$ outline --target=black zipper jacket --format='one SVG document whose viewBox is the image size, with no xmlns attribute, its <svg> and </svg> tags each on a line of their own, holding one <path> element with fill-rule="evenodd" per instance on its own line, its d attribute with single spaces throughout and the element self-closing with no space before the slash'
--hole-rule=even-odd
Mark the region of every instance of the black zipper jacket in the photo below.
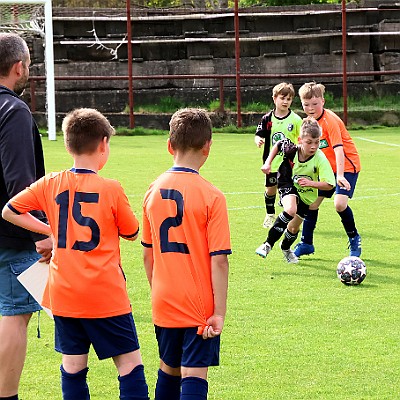
<svg viewBox="0 0 400 400">
<path fill-rule="evenodd" d="M 42 145 L 39 131 L 28 106 L 20 99 L 16 93 L 5 87 L 0 85 L 0 212 L 9 199 L 19 192 L 44 175 L 45 171 Z M 35 250 L 35 242 L 45 238 L 45 236 L 29 232 L 2 219 L 0 214 L 0 248 L 12 248 L 18 250 Z M 45 215 L 41 211 L 33 214 L 42 220 L 46 221 Z"/>
</svg>

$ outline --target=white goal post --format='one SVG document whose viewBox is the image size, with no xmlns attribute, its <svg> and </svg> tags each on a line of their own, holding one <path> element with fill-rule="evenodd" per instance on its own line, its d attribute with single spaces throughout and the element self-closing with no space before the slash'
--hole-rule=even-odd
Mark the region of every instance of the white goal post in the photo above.
<svg viewBox="0 0 400 400">
<path fill-rule="evenodd" d="M 10 10 L 12 17 L 8 21 L 2 14 L 0 20 L 0 31 L 14 31 L 18 33 L 27 33 L 32 32 L 40 34 L 44 39 L 45 64 L 46 86 L 46 107 L 48 130 L 48 136 L 49 140 L 56 140 L 56 121 L 55 98 L 54 63 L 53 34 L 52 17 L 52 5 L 51 0 L 0 0 L 0 8 L 3 9 L 6 7 Z M 13 13 L 14 7 L 20 5 L 22 9 L 25 6 L 31 6 L 31 10 L 35 10 L 34 5 L 44 9 L 43 17 L 32 14 L 27 16 L 22 16 L 20 21 L 18 13 Z"/>
</svg>

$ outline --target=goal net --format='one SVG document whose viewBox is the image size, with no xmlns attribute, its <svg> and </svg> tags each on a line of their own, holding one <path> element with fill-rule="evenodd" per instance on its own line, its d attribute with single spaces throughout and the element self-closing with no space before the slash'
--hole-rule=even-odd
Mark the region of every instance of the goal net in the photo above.
<svg viewBox="0 0 400 400">
<path fill-rule="evenodd" d="M 52 15 L 52 9 L 51 0 L 0 0 L 0 32 L 14 32 L 26 37 L 33 35 L 40 35 L 43 39 L 45 59 L 46 95 L 46 112 L 48 135 L 50 140 L 56 140 L 56 123 L 55 100 L 54 67 L 53 40 Z"/>
</svg>

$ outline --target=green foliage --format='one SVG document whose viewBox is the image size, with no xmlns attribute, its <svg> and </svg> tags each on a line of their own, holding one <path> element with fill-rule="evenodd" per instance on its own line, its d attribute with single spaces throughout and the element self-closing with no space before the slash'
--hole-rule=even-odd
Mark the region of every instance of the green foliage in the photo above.
<svg viewBox="0 0 400 400">
<path fill-rule="evenodd" d="M 341 0 L 263 0 L 239 0 L 239 7 L 263 6 L 283 6 L 298 5 L 321 4 L 336 4 L 341 3 Z"/>
<path fill-rule="evenodd" d="M 115 129 L 116 135 L 123 136 L 138 136 L 159 135 L 164 135 L 168 132 L 164 130 L 153 129 L 150 129 L 141 127 L 137 127 L 133 129 L 132 129 L 125 127 L 116 127 Z"/>
<path fill-rule="evenodd" d="M 230 8 L 234 8 L 234 0 L 225 1 L 185 0 L 136 0 L 132 2 L 132 6 L 137 6 L 155 8 L 162 8 L 185 7 L 201 8 L 204 6 L 207 8 L 222 8 L 226 8 L 226 2 Z M 62 7 L 77 8 L 81 7 L 104 8 L 126 8 L 126 2 L 121 0 L 53 0 L 53 7 Z M 315 4 L 340 3 L 340 0 L 259 0 L 239 0 L 239 7 L 264 6 L 278 6 L 301 5 Z"/>
<path fill-rule="evenodd" d="M 254 134 L 255 130 L 255 126 L 251 126 L 243 127 L 239 128 L 234 125 L 230 125 L 222 127 L 217 127 L 213 128 L 213 133 L 227 133 L 231 134 L 232 133 L 243 134 L 247 134 L 249 133 Z"/>
<path fill-rule="evenodd" d="M 400 110 L 400 105 L 395 95 L 379 97 L 373 96 L 365 96 L 361 98 L 348 97 L 348 108 L 351 110 L 374 110 L 378 109 L 385 110 Z M 172 113 L 179 108 L 186 106 L 192 106 L 201 107 L 212 112 L 219 110 L 220 106 L 219 99 L 212 100 L 207 104 L 196 105 L 194 104 L 190 105 L 171 97 L 166 97 L 160 99 L 158 104 L 154 104 L 142 105 L 135 110 L 136 112 L 165 113 Z M 273 101 L 266 103 L 261 102 L 241 103 L 241 112 L 257 112 L 261 113 L 273 108 Z M 335 110 L 343 110 L 343 99 L 340 97 L 334 97 L 332 93 L 326 92 L 324 97 L 327 108 Z M 237 103 L 228 98 L 224 103 L 224 109 L 227 111 L 236 111 L 237 107 Z M 297 95 L 292 102 L 292 109 L 297 110 L 302 110 L 300 99 Z M 127 108 L 124 112 L 128 112 Z"/>
<path fill-rule="evenodd" d="M 184 102 L 180 100 L 173 97 L 161 97 L 157 103 L 148 104 L 139 106 L 135 111 L 142 112 L 165 113 L 172 113 L 178 109 L 185 107 Z"/>
</svg>

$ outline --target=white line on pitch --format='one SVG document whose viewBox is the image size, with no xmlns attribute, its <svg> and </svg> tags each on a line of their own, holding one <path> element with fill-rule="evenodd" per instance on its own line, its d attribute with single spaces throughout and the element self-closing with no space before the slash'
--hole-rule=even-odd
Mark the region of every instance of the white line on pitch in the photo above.
<svg viewBox="0 0 400 400">
<path fill-rule="evenodd" d="M 229 207 L 228 210 L 231 211 L 243 210 L 258 209 L 264 208 L 266 207 L 261 205 L 259 206 L 237 207 Z M 376 196 L 361 196 L 353 198 L 352 201 L 363 200 L 375 198 L 380 198 L 383 196 L 378 195 Z M 385 197 L 390 196 L 400 196 L 400 193 L 394 193 L 390 194 L 385 194 Z M 333 202 L 333 199 L 326 199 L 325 202 Z"/>
<path fill-rule="evenodd" d="M 400 145 L 398 144 L 383 142 L 374 140 L 361 137 L 354 137 L 354 138 L 370 142 L 378 144 L 380 144 L 395 147 L 400 147 Z"/>
</svg>

